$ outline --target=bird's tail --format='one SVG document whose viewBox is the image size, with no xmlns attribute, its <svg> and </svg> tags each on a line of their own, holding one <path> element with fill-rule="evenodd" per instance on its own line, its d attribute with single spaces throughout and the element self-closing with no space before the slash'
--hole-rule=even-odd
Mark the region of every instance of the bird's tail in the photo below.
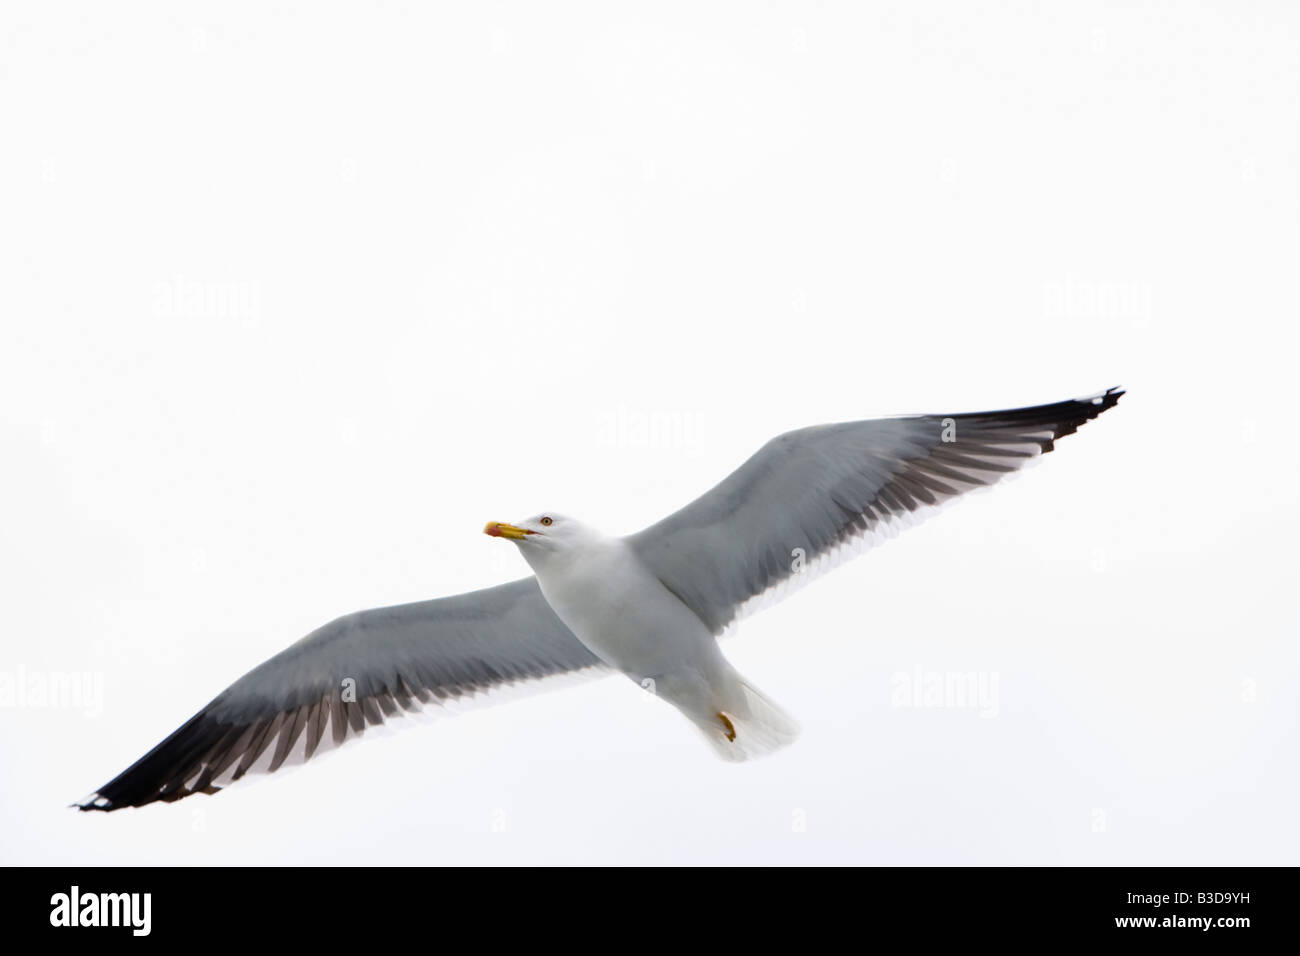
<svg viewBox="0 0 1300 956">
<path fill-rule="evenodd" d="M 725 703 L 712 720 L 696 722 L 715 751 L 725 760 L 739 762 L 764 756 L 792 743 L 801 731 L 799 724 L 788 713 L 743 679 L 739 678 L 729 701 Z"/>
</svg>

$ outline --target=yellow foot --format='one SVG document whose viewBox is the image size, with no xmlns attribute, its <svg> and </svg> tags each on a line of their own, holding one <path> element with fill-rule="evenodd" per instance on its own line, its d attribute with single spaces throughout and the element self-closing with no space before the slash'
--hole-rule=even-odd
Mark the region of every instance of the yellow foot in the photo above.
<svg viewBox="0 0 1300 956">
<path fill-rule="evenodd" d="M 734 742 L 736 735 L 735 728 L 730 718 L 724 712 L 718 712 L 717 716 L 725 727 L 724 733 L 729 742 Z"/>
</svg>

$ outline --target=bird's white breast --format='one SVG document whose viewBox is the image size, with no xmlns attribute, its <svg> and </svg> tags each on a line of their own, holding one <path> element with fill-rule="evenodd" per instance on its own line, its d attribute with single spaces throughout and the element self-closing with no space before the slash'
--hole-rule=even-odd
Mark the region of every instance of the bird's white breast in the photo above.
<svg viewBox="0 0 1300 956">
<path fill-rule="evenodd" d="M 713 638 L 704 624 L 643 565 L 622 539 L 610 539 L 534 566 L 542 593 L 556 614 L 590 650 L 608 664 L 637 679 L 673 672 L 707 655 Z"/>
</svg>

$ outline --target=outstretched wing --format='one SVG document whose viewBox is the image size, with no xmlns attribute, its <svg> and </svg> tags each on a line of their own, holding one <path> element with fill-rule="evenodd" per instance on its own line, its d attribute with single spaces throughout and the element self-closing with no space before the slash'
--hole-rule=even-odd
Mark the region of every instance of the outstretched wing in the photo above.
<svg viewBox="0 0 1300 956">
<path fill-rule="evenodd" d="M 750 611 L 863 550 L 898 523 L 972 489 L 992 484 L 1054 447 L 1054 442 L 1117 404 L 1123 390 L 1112 389 L 1096 397 L 1005 411 L 882 419 L 805 428 L 779 435 L 708 493 L 667 518 L 627 539 L 647 566 L 717 634 Z"/>
<path fill-rule="evenodd" d="M 120 775 L 77 804 L 83 810 L 111 810 L 213 792 L 253 771 L 273 772 L 287 762 L 301 762 L 403 712 L 519 682 L 602 668 L 598 659 L 577 640 L 546 603 L 534 578 L 458 596 L 353 613 L 327 624 L 244 675 L 166 739 Z"/>
</svg>

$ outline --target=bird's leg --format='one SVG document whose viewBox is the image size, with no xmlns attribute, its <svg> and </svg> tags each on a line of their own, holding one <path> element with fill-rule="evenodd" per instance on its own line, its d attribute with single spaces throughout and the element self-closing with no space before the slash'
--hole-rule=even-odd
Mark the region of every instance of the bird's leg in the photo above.
<svg viewBox="0 0 1300 956">
<path fill-rule="evenodd" d="M 730 718 L 723 712 L 719 711 L 716 715 L 724 726 L 724 734 L 729 742 L 734 742 L 736 735 L 735 728 Z"/>
</svg>

